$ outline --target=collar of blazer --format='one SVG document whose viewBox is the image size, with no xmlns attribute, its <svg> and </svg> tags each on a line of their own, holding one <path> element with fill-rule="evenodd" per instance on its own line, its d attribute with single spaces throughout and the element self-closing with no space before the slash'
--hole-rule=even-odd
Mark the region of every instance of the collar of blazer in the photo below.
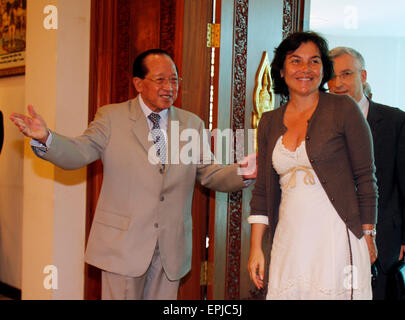
<svg viewBox="0 0 405 320">
<path fill-rule="evenodd" d="M 128 101 L 129 105 L 129 118 L 134 121 L 132 128 L 134 134 L 138 140 L 142 145 L 147 153 L 153 145 L 153 141 L 148 140 L 149 131 L 149 127 L 145 116 L 140 106 L 138 97 Z M 171 147 L 171 138 L 173 134 L 172 131 L 173 123 L 177 121 L 179 130 L 178 131 L 180 134 L 184 127 L 182 119 L 177 112 L 179 112 L 177 108 L 172 105 L 169 110 L 168 117 L 167 147 L 168 154 L 169 160 L 166 165 L 166 169 L 170 163 Z M 177 132 L 173 138 L 178 140 L 179 138 Z"/>
<path fill-rule="evenodd" d="M 367 119 L 368 122 L 373 136 L 375 140 L 377 128 L 383 117 L 379 111 L 378 108 L 377 104 L 375 103 L 371 100 L 367 98 L 369 101 L 369 109 Z"/>
</svg>

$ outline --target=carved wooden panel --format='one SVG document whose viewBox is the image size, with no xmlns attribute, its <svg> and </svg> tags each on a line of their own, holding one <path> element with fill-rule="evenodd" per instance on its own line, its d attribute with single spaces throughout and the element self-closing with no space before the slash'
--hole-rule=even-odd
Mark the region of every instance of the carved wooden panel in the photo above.
<svg viewBox="0 0 405 320">
<path fill-rule="evenodd" d="M 291 33 L 301 30 L 303 25 L 303 18 L 304 12 L 305 0 L 284 0 L 283 7 L 283 24 L 282 29 L 283 35 L 283 39 L 287 37 Z"/>
<path fill-rule="evenodd" d="M 238 129 L 243 129 L 245 125 L 246 80 L 247 58 L 248 13 L 249 0 L 235 0 L 234 8 L 233 65 L 232 92 L 232 129 L 234 133 Z M 228 299 L 240 299 L 240 279 L 241 237 L 242 209 L 242 190 L 229 194 L 227 259 L 226 264 L 226 272 L 225 297 Z"/>
<path fill-rule="evenodd" d="M 231 125 L 233 130 L 239 129 L 243 129 L 245 125 L 246 83 L 248 26 L 248 16 L 249 0 L 234 0 L 234 34 L 232 96 L 232 121 Z M 226 299 L 240 299 L 240 268 L 245 266 L 240 266 L 241 254 L 241 235 L 242 213 L 242 191 L 229 194 L 227 249 L 225 294 Z M 297 31 L 300 11 L 303 8 L 304 0 L 284 0 L 283 7 L 283 23 L 282 28 L 283 38 L 293 32 Z M 265 294 L 265 290 L 253 290 L 249 293 L 252 299 L 263 299 Z"/>
</svg>

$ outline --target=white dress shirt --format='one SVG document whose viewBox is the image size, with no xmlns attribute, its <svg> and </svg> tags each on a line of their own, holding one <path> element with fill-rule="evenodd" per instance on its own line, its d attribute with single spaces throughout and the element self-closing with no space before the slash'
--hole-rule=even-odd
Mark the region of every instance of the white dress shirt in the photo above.
<svg viewBox="0 0 405 320">
<path fill-rule="evenodd" d="M 153 125 L 152 121 L 147 117 L 153 112 L 144 102 L 140 93 L 139 96 L 139 103 L 144 114 L 148 121 L 147 120 L 150 130 L 151 130 L 153 126 Z M 157 113 L 161 116 L 159 123 L 160 124 L 160 128 L 166 132 L 167 134 L 168 124 L 168 109 L 165 109 Z"/>
<path fill-rule="evenodd" d="M 365 95 L 363 94 L 361 99 L 358 103 L 359 106 L 365 118 L 367 119 L 367 117 L 369 109 L 369 102 Z"/>
</svg>

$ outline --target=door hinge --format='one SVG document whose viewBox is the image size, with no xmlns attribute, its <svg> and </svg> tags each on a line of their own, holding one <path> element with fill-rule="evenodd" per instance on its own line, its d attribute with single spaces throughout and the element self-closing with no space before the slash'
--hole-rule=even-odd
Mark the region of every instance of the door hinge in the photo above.
<svg viewBox="0 0 405 320">
<path fill-rule="evenodd" d="M 212 48 L 219 48 L 220 46 L 220 24 L 216 24 L 208 23 L 207 26 L 207 47 Z"/>
<path fill-rule="evenodd" d="M 203 286 L 212 285 L 213 275 L 213 264 L 207 261 L 202 261 L 204 262 L 201 262 L 200 285 L 201 286 Z"/>
</svg>

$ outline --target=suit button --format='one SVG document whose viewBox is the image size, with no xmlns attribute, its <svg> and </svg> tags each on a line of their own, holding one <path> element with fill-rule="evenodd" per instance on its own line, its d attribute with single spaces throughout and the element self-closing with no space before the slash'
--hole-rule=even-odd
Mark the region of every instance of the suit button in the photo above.
<svg viewBox="0 0 405 320">
<path fill-rule="evenodd" d="M 322 180 L 322 184 L 326 184 L 328 182 L 326 180 Z"/>
<path fill-rule="evenodd" d="M 313 163 L 314 163 L 314 159 L 310 159 L 310 162 Z"/>
<path fill-rule="evenodd" d="M 159 226 L 158 223 L 155 223 L 154 226 L 156 228 L 160 227 Z"/>
<path fill-rule="evenodd" d="M 332 202 L 336 201 L 335 200 L 332 196 L 331 201 Z"/>
<path fill-rule="evenodd" d="M 161 202 L 165 201 L 164 200 L 164 196 L 161 196 L 160 199 Z"/>
<path fill-rule="evenodd" d="M 310 137 L 308 136 L 306 136 L 306 140 L 310 140 Z"/>
</svg>

